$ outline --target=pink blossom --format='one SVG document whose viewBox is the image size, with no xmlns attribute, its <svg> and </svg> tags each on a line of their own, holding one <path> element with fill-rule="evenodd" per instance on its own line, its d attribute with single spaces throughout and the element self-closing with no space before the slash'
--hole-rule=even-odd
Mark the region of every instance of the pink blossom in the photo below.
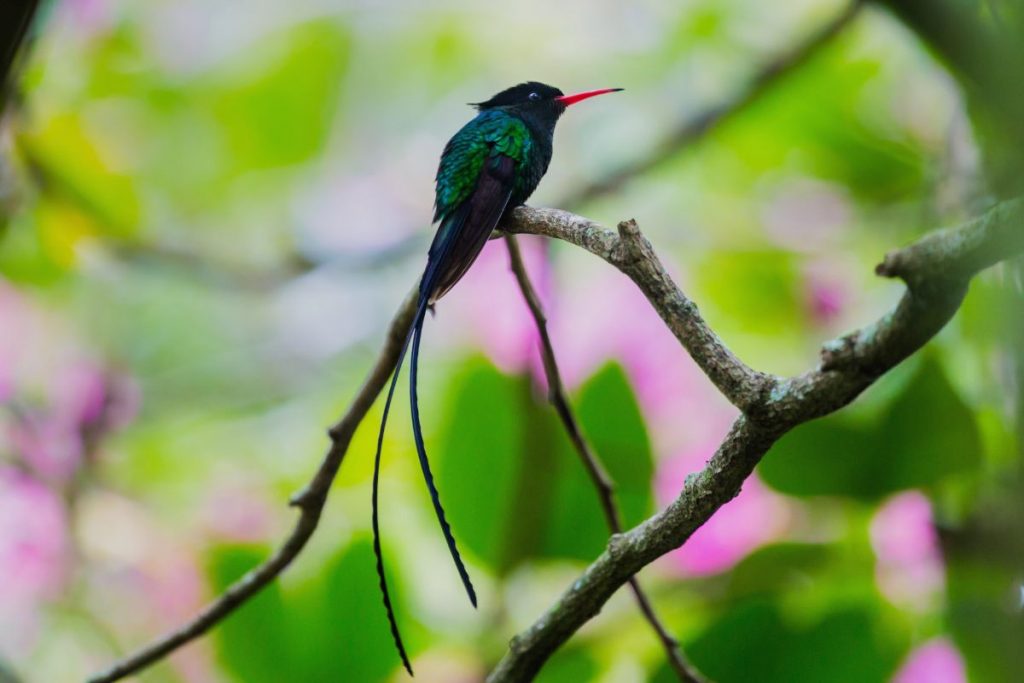
<svg viewBox="0 0 1024 683">
<path fill-rule="evenodd" d="M 69 21 L 76 31 L 86 36 L 91 36 L 104 33 L 113 26 L 116 17 L 109 0 L 68 0 L 62 4 L 62 8 L 66 11 Z"/>
<path fill-rule="evenodd" d="M 918 647 L 911 652 L 893 679 L 893 683 L 965 683 L 967 679 L 964 663 L 959 652 L 947 638 L 936 638 Z"/>
<path fill-rule="evenodd" d="M 812 276 L 807 283 L 807 307 L 812 320 L 818 325 L 828 325 L 836 321 L 842 313 L 847 300 L 847 294 L 844 287 L 836 281 Z"/>
<path fill-rule="evenodd" d="M 460 335 L 459 341 L 482 349 L 499 368 L 506 372 L 513 373 L 539 367 L 538 338 L 534 321 L 524 301 L 514 275 L 510 269 L 508 253 L 504 240 L 492 240 L 486 246 L 468 273 L 446 297 L 438 308 L 438 316 L 445 323 L 434 327 L 440 337 L 450 343 L 454 341 L 451 335 L 455 333 Z M 546 307 L 550 303 L 545 295 L 548 289 L 548 268 L 543 250 L 545 246 L 536 238 L 518 238 L 525 263 L 534 285 Z"/>
<path fill-rule="evenodd" d="M 64 481 L 78 468 L 83 451 L 81 436 L 76 429 L 59 415 L 53 415 L 39 411 L 22 410 L 9 426 L 7 436 L 15 454 L 37 474 L 46 480 Z"/>
<path fill-rule="evenodd" d="M 12 418 L 8 420 L 7 437 L 15 453 L 38 474 L 48 480 L 62 481 L 70 477 L 80 465 L 84 454 L 95 455 L 96 440 L 108 431 L 122 426 L 134 416 L 138 399 L 134 384 L 126 379 L 100 370 L 93 364 L 80 362 L 67 368 L 56 368 L 48 390 L 49 403 L 41 408 L 11 407 Z"/>
<path fill-rule="evenodd" d="M 607 362 L 616 360 L 625 368 L 647 422 L 657 453 L 673 453 L 723 435 L 736 412 L 699 370 L 641 292 L 625 276 L 601 267 L 552 285 L 541 239 L 520 238 L 527 266 L 547 314 L 549 330 L 565 383 L 572 390 Z M 462 282 L 446 297 L 437 314 L 445 323 L 431 328 L 431 338 L 441 337 L 441 343 L 468 343 L 482 347 L 498 366 L 509 373 L 530 369 L 544 386 L 535 325 L 509 268 L 506 246 L 495 240 L 488 245 Z"/>
<path fill-rule="evenodd" d="M 871 542 L 877 556 L 876 575 L 880 590 L 894 603 L 923 610 L 932 605 L 944 587 L 945 573 L 937 536 L 933 525 L 931 504 L 921 492 L 912 491 L 893 496 L 881 506 L 870 525 Z"/>
<path fill-rule="evenodd" d="M 25 647 L 28 636 L 26 624 L 32 626 L 40 602 L 57 596 L 64 581 L 68 557 L 66 519 L 61 499 L 42 484 L 10 467 L 2 467 L 0 471 L 0 576 L 4 577 L 0 584 L 0 643 Z"/>
<path fill-rule="evenodd" d="M 802 267 L 802 273 L 804 292 L 804 308 L 811 322 L 821 327 L 832 327 L 843 322 L 843 315 L 855 301 L 855 297 L 848 283 L 855 281 L 857 276 L 850 264 L 841 256 L 829 255 L 807 261 Z"/>
<path fill-rule="evenodd" d="M 681 572 L 688 575 L 707 575 L 727 570 L 755 549 L 781 537 L 789 525 L 790 512 L 784 498 L 766 488 L 756 476 L 751 476 L 745 483 L 739 495 L 718 510 L 710 520 L 694 533 L 684 546 L 668 555 L 669 561 Z M 683 490 L 686 476 L 700 470 L 713 454 L 715 446 L 711 445 L 682 455 L 665 462 L 658 475 L 657 488 L 659 500 L 665 505 Z"/>
<path fill-rule="evenodd" d="M 78 361 L 56 374 L 50 388 L 50 393 L 53 398 L 54 410 L 81 431 L 92 429 L 108 431 L 122 428 L 134 418 L 138 410 L 140 397 L 138 387 L 132 379 L 91 362 Z"/>
<path fill-rule="evenodd" d="M 152 602 L 156 607 L 161 620 L 168 618 L 175 620 L 187 618 L 202 605 L 204 581 L 194 562 L 185 549 L 167 546 L 164 552 L 160 552 L 149 558 L 144 573 Z"/>
<path fill-rule="evenodd" d="M 577 385 L 611 359 L 623 363 L 651 431 L 657 453 L 672 453 L 697 447 L 724 434 L 735 415 L 735 410 L 718 392 L 698 368 L 641 292 L 625 276 L 602 268 L 588 280 L 573 279 L 559 291 L 558 307 L 550 314 L 552 334 L 565 380 L 571 386 Z"/>
<path fill-rule="evenodd" d="M 92 364 L 78 363 L 55 374 L 51 392 L 57 412 L 66 416 L 68 421 L 80 425 L 96 424 L 100 421 L 107 405 L 108 395 L 106 378 L 105 374 Z"/>
<path fill-rule="evenodd" d="M 266 502 L 273 498 L 254 484 L 250 485 L 235 482 L 224 486 L 213 493 L 204 504 L 204 517 L 211 532 L 219 538 L 234 542 L 263 542 L 271 533 L 271 525 L 274 517 Z"/>
<path fill-rule="evenodd" d="M 763 212 L 763 221 L 767 234 L 786 249 L 801 252 L 827 249 L 834 245 L 846 227 L 851 224 L 851 203 L 845 189 L 839 185 L 802 178 L 785 183 L 773 189 L 772 195 Z"/>
</svg>

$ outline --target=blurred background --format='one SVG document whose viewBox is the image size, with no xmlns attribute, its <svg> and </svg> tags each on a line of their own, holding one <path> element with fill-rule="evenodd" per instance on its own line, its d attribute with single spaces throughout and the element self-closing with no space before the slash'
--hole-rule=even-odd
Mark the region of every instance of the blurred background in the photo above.
<svg viewBox="0 0 1024 683">
<path fill-rule="evenodd" d="M 634 217 L 713 326 L 743 359 L 761 370 L 790 375 L 814 366 L 821 342 L 873 320 L 894 305 L 903 287 L 871 273 L 884 251 L 982 212 L 1010 187 L 1021 162 L 977 86 L 897 16 L 873 4 L 849 15 L 843 2 L 727 0 L 475 3 L 317 0 L 66 0 L 45 6 L 4 121 L 0 143 L 0 639 L 0 681 L 77 681 L 184 620 L 277 546 L 295 521 L 286 499 L 311 477 L 327 445 L 324 429 L 344 410 L 374 360 L 390 317 L 420 273 L 430 236 L 434 170 L 444 143 L 474 112 L 465 105 L 532 78 L 570 91 L 621 85 L 627 92 L 573 108 L 559 124 L 552 167 L 531 203 L 571 209 L 609 226 Z M 698 668 L 718 681 L 894 681 L 905 683 L 1024 681 L 1024 509 L 1020 473 L 1020 294 L 1005 266 L 977 278 L 959 316 L 931 343 L 839 414 L 802 427 L 779 442 L 744 489 L 685 545 L 640 575 L 660 615 Z M 597 498 L 545 399 L 536 336 L 499 239 L 427 322 L 420 384 L 425 435 L 448 514 L 481 595 L 478 611 L 467 604 L 432 514 L 416 462 L 402 390 L 384 443 L 382 530 L 397 611 L 420 681 L 478 681 L 505 651 L 510 637 L 531 623 L 603 548 L 608 537 Z M 584 429 L 616 482 L 626 523 L 631 527 L 673 498 L 719 443 L 737 413 L 699 372 L 627 278 L 577 248 L 520 238 L 550 319 L 554 344 Z M 369 538 L 371 465 L 380 401 L 356 434 L 314 540 L 286 574 L 214 631 L 136 678 L 146 682 L 404 681 L 380 603 Z M 662 650 L 628 593 L 622 592 L 545 666 L 539 681 L 672 681 Z M 1012 44 L 1020 42 L 1018 2 L 950 2 Z M 616 170 L 655 157 L 658 163 L 628 180 L 592 189 Z"/>
</svg>

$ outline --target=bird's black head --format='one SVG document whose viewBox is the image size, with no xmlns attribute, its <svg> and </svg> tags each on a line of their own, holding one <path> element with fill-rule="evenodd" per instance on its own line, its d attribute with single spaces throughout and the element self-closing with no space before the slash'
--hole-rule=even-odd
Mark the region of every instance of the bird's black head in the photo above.
<svg viewBox="0 0 1024 683">
<path fill-rule="evenodd" d="M 565 95 L 558 88 L 534 81 L 530 81 L 516 85 L 500 92 L 488 100 L 473 104 L 480 111 L 502 109 L 528 120 L 532 120 L 553 128 L 558 119 L 568 106 L 593 96 L 623 90 L 619 88 L 603 89 L 583 92 L 572 95 Z"/>
<path fill-rule="evenodd" d="M 503 108 L 522 108 L 537 109 L 558 107 L 555 99 L 564 95 L 558 88 L 541 83 L 532 81 L 516 85 L 500 92 L 485 102 L 474 103 L 475 107 L 481 111 L 490 109 Z M 560 107 L 564 111 L 564 105 Z"/>
</svg>

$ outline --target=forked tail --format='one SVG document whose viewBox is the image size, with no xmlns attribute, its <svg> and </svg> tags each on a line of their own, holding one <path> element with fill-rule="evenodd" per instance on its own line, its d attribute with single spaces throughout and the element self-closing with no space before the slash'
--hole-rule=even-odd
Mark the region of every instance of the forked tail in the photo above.
<svg viewBox="0 0 1024 683">
<path fill-rule="evenodd" d="M 423 475 L 429 490 L 433 506 L 451 555 L 471 603 L 476 606 L 476 594 L 444 513 L 427 457 L 419 417 L 417 389 L 418 359 L 421 335 L 428 303 L 428 296 L 422 293 L 412 327 L 402 346 L 386 399 L 377 443 L 372 484 L 372 521 L 373 545 L 380 588 L 393 640 L 406 670 L 412 675 L 413 671 L 401 637 L 387 585 L 380 542 L 378 493 L 380 465 L 384 434 L 392 400 L 406 352 L 412 342 L 412 354 L 410 376 L 410 398 L 414 438 Z"/>
</svg>

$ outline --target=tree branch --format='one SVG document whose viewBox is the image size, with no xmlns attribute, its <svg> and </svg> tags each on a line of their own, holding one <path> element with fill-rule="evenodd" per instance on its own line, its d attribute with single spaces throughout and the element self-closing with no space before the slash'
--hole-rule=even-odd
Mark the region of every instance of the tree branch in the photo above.
<svg viewBox="0 0 1024 683">
<path fill-rule="evenodd" d="M 966 226 L 928 236 L 911 246 L 888 254 L 879 273 L 903 278 L 909 286 L 896 309 L 872 325 L 824 346 L 821 367 L 785 381 L 753 370 L 737 359 L 700 317 L 696 307 L 671 280 L 633 221 L 620 223 L 619 236 L 586 219 L 563 211 L 519 207 L 504 227 L 508 232 L 553 236 L 587 249 L 621 270 L 637 284 L 691 356 L 719 388 L 744 412 L 705 469 L 691 479 L 677 499 L 661 512 L 627 533 L 613 535 L 607 549 L 544 617 L 513 641 L 509 652 L 490 676 L 493 681 L 528 680 L 558 646 L 599 610 L 605 601 L 645 565 L 680 545 L 722 505 L 738 493 L 741 484 L 775 440 L 797 424 L 831 412 L 849 403 L 881 374 L 911 354 L 941 329 L 957 310 L 970 275 L 1024 250 L 1024 199 L 1006 201 Z M 301 511 L 291 535 L 266 562 L 251 570 L 189 622 L 139 650 L 90 679 L 90 683 L 109 683 L 141 670 L 209 630 L 284 571 L 299 554 L 316 529 L 330 487 L 356 429 L 389 378 L 414 313 L 414 296 L 410 293 L 393 320 L 376 364 L 345 415 L 330 429 L 331 445 L 311 483 L 291 500 Z"/>
<path fill-rule="evenodd" d="M 616 191 L 633 178 L 660 166 L 675 156 L 678 152 L 696 142 L 760 98 L 785 76 L 806 63 L 850 24 L 864 4 L 863 0 L 852 0 L 842 12 L 794 47 L 788 49 L 767 62 L 730 98 L 680 122 L 676 128 L 669 130 L 650 152 L 642 158 L 627 164 L 569 194 L 555 204 L 572 209 L 582 206 L 588 202 Z"/>
<path fill-rule="evenodd" d="M 540 350 L 548 386 L 548 395 L 597 493 L 608 527 L 613 534 L 622 533 L 621 516 L 615 501 L 614 484 L 596 453 L 592 450 L 583 433 L 572 409 L 562 380 L 547 326 L 547 320 L 540 301 L 530 279 L 515 236 L 506 233 L 505 237 L 510 259 L 510 264 L 526 303 L 535 322 L 540 340 Z M 679 680 L 685 683 L 702 683 L 704 679 L 688 662 L 682 652 L 677 641 L 659 620 L 650 600 L 641 587 L 637 578 L 633 575 L 628 582 L 641 611 L 655 632 L 665 651 L 669 663 Z"/>
<path fill-rule="evenodd" d="M 645 565 L 681 545 L 724 504 L 738 494 L 743 482 L 777 439 L 797 425 L 846 406 L 881 375 L 921 347 L 944 326 L 958 309 L 970 278 L 979 271 L 1024 251 L 1024 199 L 1007 201 L 963 227 L 930 235 L 906 248 L 889 253 L 879 269 L 881 275 L 902 277 L 909 287 L 896 308 L 874 324 L 824 346 L 821 366 L 797 377 L 774 383 L 769 393 L 752 393 L 746 415 L 741 415 L 704 469 L 689 479 L 678 497 L 664 510 L 628 532 L 612 536 L 607 549 L 535 624 L 511 640 L 509 651 L 487 679 L 490 683 L 531 680 L 549 656 L 599 610 L 617 589 Z M 664 286 L 656 261 L 641 267 L 623 256 L 632 250 L 623 243 L 641 240 L 634 222 L 620 223 L 620 237 L 592 223 L 566 212 L 520 208 L 505 228 L 512 232 L 539 232 L 580 245 L 611 263 L 637 281 L 636 272 L 648 272 L 655 284 L 637 282 L 646 293 Z M 679 338 L 698 364 L 715 368 L 710 359 L 723 357 L 720 348 L 695 346 Z M 693 309 L 689 311 L 691 328 L 707 327 Z M 661 302 L 651 299 L 657 309 Z"/>
<path fill-rule="evenodd" d="M 538 234 L 561 239 L 581 247 L 602 258 L 631 278 L 644 294 L 669 328 L 715 385 L 736 407 L 745 412 L 757 409 L 774 386 L 775 378 L 750 368 L 734 355 L 701 317 L 696 305 L 680 289 L 671 278 L 633 220 L 620 223 L 618 235 L 587 219 L 561 210 L 520 207 L 513 212 L 511 219 L 502 227 L 508 232 Z"/>
</svg>

